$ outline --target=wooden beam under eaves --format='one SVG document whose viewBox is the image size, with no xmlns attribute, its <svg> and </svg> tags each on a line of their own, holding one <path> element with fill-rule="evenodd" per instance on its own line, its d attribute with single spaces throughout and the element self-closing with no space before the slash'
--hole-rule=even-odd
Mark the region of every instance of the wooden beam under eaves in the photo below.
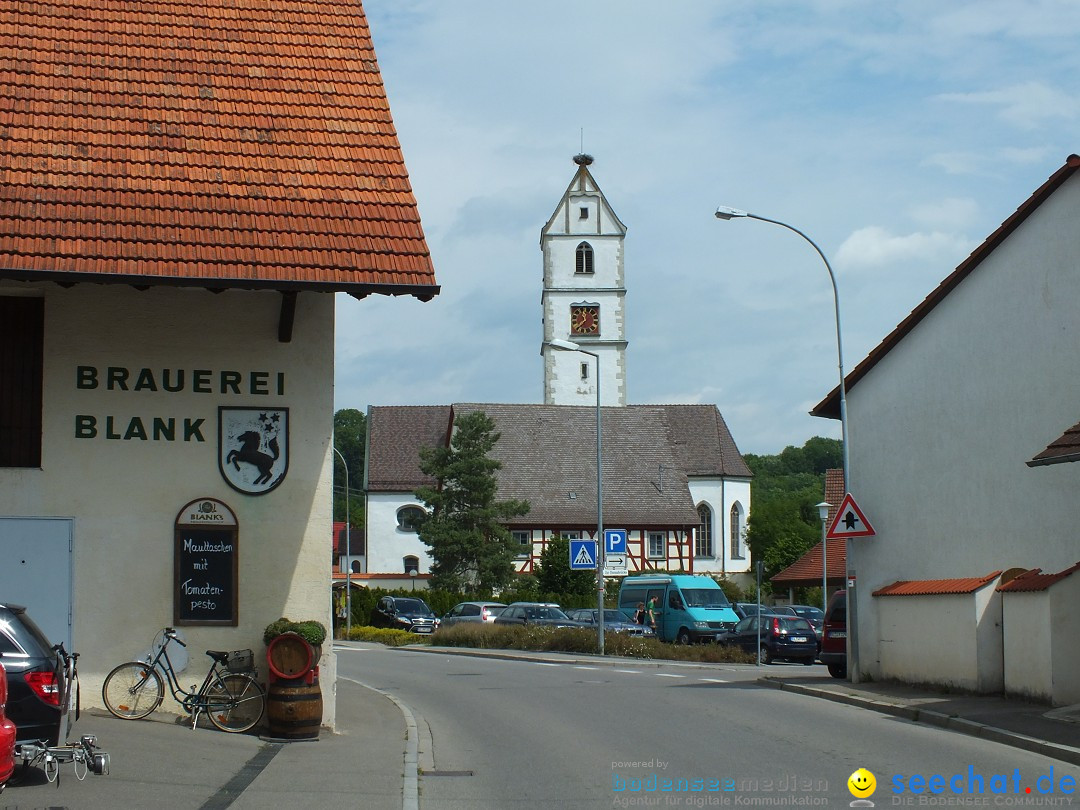
<svg viewBox="0 0 1080 810">
<path fill-rule="evenodd" d="M 278 340 L 282 343 L 287 343 L 291 342 L 294 323 L 297 297 L 297 291 L 282 291 L 282 296 L 279 320 Z"/>
</svg>

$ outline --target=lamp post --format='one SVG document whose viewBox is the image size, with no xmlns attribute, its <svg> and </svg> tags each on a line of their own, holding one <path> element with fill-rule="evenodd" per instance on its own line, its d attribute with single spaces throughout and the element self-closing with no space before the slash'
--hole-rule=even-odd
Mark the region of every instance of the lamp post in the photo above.
<svg viewBox="0 0 1080 810">
<path fill-rule="evenodd" d="M 331 447 L 342 461 L 345 472 L 345 494 L 346 518 L 346 640 L 351 634 L 351 517 L 349 507 L 349 482 L 347 462 L 335 445 Z"/>
<path fill-rule="evenodd" d="M 818 245 L 804 232 L 786 223 L 727 206 L 719 206 L 715 213 L 717 219 L 728 220 L 739 218 L 749 218 L 777 225 L 796 233 L 812 246 L 824 263 L 829 275 L 833 290 L 839 377 L 839 390 L 844 484 L 845 492 L 851 492 L 851 484 L 849 454 L 849 429 L 847 420 L 846 389 L 842 347 L 841 325 L 838 289 L 835 275 L 825 255 Z M 856 600 L 849 584 L 847 591 L 848 613 L 849 674 L 853 682 L 859 682 Z M 846 558 L 850 560 L 850 537 L 845 543 Z"/>
<path fill-rule="evenodd" d="M 604 563 L 605 555 L 603 530 L 602 480 L 601 425 L 600 364 L 599 354 L 582 348 L 579 344 L 561 339 L 553 339 L 547 343 L 555 349 L 582 353 L 594 358 L 596 365 L 596 454 L 597 480 L 597 530 L 596 534 L 597 548 L 596 563 L 597 567 L 596 584 L 598 595 L 598 650 L 600 655 L 605 655 L 604 635 L 605 631 L 604 610 Z"/>
<path fill-rule="evenodd" d="M 823 616 L 827 609 L 828 598 L 827 589 L 827 540 L 826 536 L 828 515 L 831 504 L 824 501 L 816 505 L 818 510 L 822 528 L 822 573 L 823 595 Z"/>
</svg>

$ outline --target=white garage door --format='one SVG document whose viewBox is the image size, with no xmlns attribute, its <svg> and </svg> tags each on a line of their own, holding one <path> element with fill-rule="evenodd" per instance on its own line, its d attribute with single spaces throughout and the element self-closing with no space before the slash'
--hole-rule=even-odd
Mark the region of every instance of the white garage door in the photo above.
<svg viewBox="0 0 1080 810">
<path fill-rule="evenodd" d="M 0 601 L 23 605 L 53 644 L 63 642 L 68 650 L 72 650 L 71 626 L 72 604 L 72 560 L 73 520 L 57 518 L 0 518 Z"/>
</svg>

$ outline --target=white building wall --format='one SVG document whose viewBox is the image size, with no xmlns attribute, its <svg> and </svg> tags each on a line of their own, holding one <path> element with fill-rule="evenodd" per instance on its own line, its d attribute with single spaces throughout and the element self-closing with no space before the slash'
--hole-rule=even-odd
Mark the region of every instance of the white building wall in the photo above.
<svg viewBox="0 0 1080 810">
<path fill-rule="evenodd" d="M 1076 492 L 1080 490 L 1080 463 L 1028 468 L 1024 463 L 1076 421 L 1080 390 L 1080 278 L 1075 259 L 1080 253 L 1080 232 L 1074 225 L 1080 206 L 1080 180 L 1074 175 L 848 392 L 852 491 L 878 536 L 850 542 L 849 570 L 856 573 L 861 669 L 874 677 L 895 676 L 881 653 L 872 591 L 897 580 L 985 575 L 993 570 L 1020 567 L 1057 571 L 1075 563 Z M 928 664 L 917 673 L 925 679 L 934 672 Z"/>
<path fill-rule="evenodd" d="M 876 638 L 880 638 L 880 657 L 882 671 L 888 673 L 887 677 L 918 683 L 936 683 L 972 690 L 978 687 L 978 656 L 974 602 L 970 594 L 962 595 L 876 597 Z M 928 638 L 927 628 L 934 628 L 933 638 Z"/>
<path fill-rule="evenodd" d="M 733 505 L 740 504 L 742 511 L 742 524 L 741 531 L 745 533 L 746 521 L 750 508 L 750 481 L 745 479 L 730 479 L 692 478 L 689 482 L 690 493 L 696 507 L 706 503 L 713 512 L 713 548 L 715 556 L 711 558 L 694 557 L 694 573 L 724 574 L 729 575 L 744 574 L 750 571 L 750 552 L 743 539 L 740 544 L 743 554 L 742 559 L 732 556 L 732 546 L 730 538 L 730 516 Z"/>
<path fill-rule="evenodd" d="M 1069 705 L 1080 704 L 1080 679 L 1076 676 L 1080 671 L 1080 646 L 1076 642 L 1078 631 L 1078 621 L 1077 606 L 1080 602 L 1080 576 L 1073 574 L 1056 583 L 1049 589 L 1050 601 L 1050 646 L 1052 666 L 1052 702 L 1056 705 Z"/>
<path fill-rule="evenodd" d="M 1004 688 L 1007 693 L 1031 699 L 1050 701 L 1053 690 L 1051 643 L 1050 599 L 1048 591 L 1007 593 L 1002 594 L 1004 661 Z"/>
<path fill-rule="evenodd" d="M 331 534 L 331 459 L 334 308 L 332 295 L 301 293 L 291 343 L 277 342 L 281 295 L 272 292 L 208 291 L 161 287 L 140 291 L 125 286 L 80 284 L 73 287 L 0 283 L 0 294 L 33 294 L 45 296 L 45 346 L 42 469 L 0 468 L 0 516 L 73 517 L 73 637 L 80 661 L 83 706 L 101 706 L 100 685 L 107 670 L 148 650 L 158 630 L 173 623 L 174 563 L 174 522 L 181 507 L 201 497 L 225 502 L 238 517 L 239 598 L 237 627 L 185 627 L 193 672 L 203 673 L 210 665 L 202 650 L 252 647 L 259 662 L 264 627 L 281 616 L 330 622 L 328 545 Z M 289 467 L 282 484 L 268 494 L 249 496 L 232 489 L 218 470 L 218 406 L 290 408 Z M 161 369 L 186 369 L 188 383 L 182 392 L 91 389 L 76 387 L 78 366 L 152 369 L 159 380 Z M 106 438 L 108 418 L 122 436 L 135 416 L 149 426 L 154 417 L 177 419 L 176 441 Z M 327 644 L 324 659 L 324 723 L 334 723 L 333 658 Z M 220 393 L 217 379 L 223 369 L 244 373 L 242 394 Z M 95 438 L 76 438 L 76 417 L 94 416 L 98 431 Z M 250 372 L 268 372 L 268 393 L 250 393 Z M 210 370 L 208 392 L 192 391 L 192 371 Z M 186 418 L 197 428 L 185 442 L 181 426 Z M 283 375 L 284 393 L 277 393 L 277 374 Z"/>
<path fill-rule="evenodd" d="M 409 493 L 381 492 L 368 493 L 366 507 L 367 571 L 373 573 L 394 573 L 403 572 L 403 557 L 410 555 L 418 557 L 418 571 L 422 574 L 430 573 L 431 559 L 428 548 L 420 539 L 417 532 L 399 528 L 397 516 L 398 510 L 406 506 L 425 506 Z"/>
</svg>

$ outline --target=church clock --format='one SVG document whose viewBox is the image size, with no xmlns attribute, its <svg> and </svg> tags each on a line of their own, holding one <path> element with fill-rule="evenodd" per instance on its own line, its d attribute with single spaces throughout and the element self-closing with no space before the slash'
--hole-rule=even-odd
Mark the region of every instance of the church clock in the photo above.
<svg viewBox="0 0 1080 810">
<path fill-rule="evenodd" d="M 571 335 L 594 335 L 599 333 L 599 305 L 572 305 L 571 310 Z"/>
</svg>

